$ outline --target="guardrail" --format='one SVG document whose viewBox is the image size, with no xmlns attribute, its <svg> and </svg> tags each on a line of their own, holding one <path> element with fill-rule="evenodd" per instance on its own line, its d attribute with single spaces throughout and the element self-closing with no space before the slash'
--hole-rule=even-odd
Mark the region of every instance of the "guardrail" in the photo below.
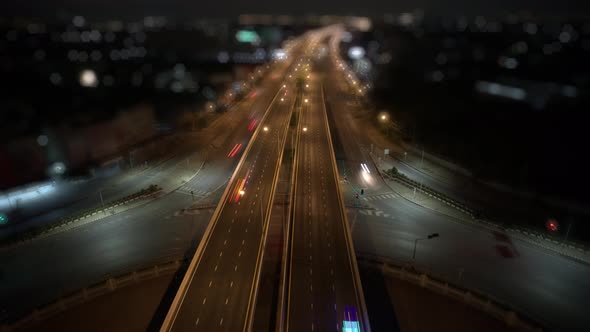
<svg viewBox="0 0 590 332">
<path fill-rule="evenodd" d="M 401 174 L 397 173 L 392 174 L 386 170 L 382 170 L 382 175 L 387 178 L 394 181 L 398 182 L 410 188 L 414 188 L 430 197 L 438 200 L 470 216 L 474 219 L 478 218 L 477 217 L 477 211 L 476 211 L 465 204 L 447 196 L 441 193 L 407 177 Z"/>
<path fill-rule="evenodd" d="M 272 106 L 282 90 L 282 88 L 279 88 L 264 113 L 259 125 L 254 132 L 247 145 L 219 201 L 207 227 L 185 274 L 175 297 L 172 302 L 169 310 L 162 324 L 160 331 L 170 331 L 174 324 L 176 317 L 191 283 L 193 275 L 199 266 L 201 259 L 211 237 L 217 224 L 218 220 L 230 194 L 231 185 L 237 178 L 239 172 L 249 152 L 259 133 L 263 129 L 262 125 L 270 112 Z"/>
<path fill-rule="evenodd" d="M 469 207 L 465 204 L 447 196 L 401 174 L 393 174 L 389 171 L 383 170 L 379 172 L 383 177 L 419 191 L 430 197 L 438 200 L 443 203 L 464 213 L 470 217 L 473 222 L 496 228 L 500 228 L 506 231 L 516 233 L 528 241 L 547 249 L 582 262 L 590 264 L 590 250 L 587 246 L 572 242 L 565 242 L 552 236 L 540 231 L 514 224 L 505 224 L 482 217 L 477 211 Z M 540 239 L 547 243 L 539 243 Z"/>
<path fill-rule="evenodd" d="M 371 332 L 369 317 L 366 305 L 365 298 L 357 262 L 355 252 L 352 236 L 345 211 L 345 203 L 339 187 L 337 187 L 336 192 L 338 199 L 340 213 L 345 235 L 350 267 L 353 274 L 354 290 L 360 307 L 358 309 L 362 317 L 361 324 L 364 331 Z M 322 83 L 321 92 L 325 129 L 327 133 L 330 156 L 334 179 L 337 186 L 339 184 L 338 173 L 335 154 L 333 146 L 329 123 L 327 116 L 327 112 L 326 105 L 324 88 Z"/>
<path fill-rule="evenodd" d="M 64 296 L 57 300 L 44 306 L 36 308 L 31 313 L 20 319 L 12 323 L 2 325 L 0 331 L 5 332 L 11 332 L 38 322 L 42 321 L 62 312 L 66 311 L 74 307 L 90 301 L 98 297 L 135 284 L 162 276 L 173 274 L 180 267 L 182 262 L 180 259 L 170 261 L 145 268 L 140 269 L 114 277 L 108 278 L 89 286 Z"/>
<path fill-rule="evenodd" d="M 298 89 L 295 99 L 295 104 L 291 115 L 297 114 L 296 121 L 295 136 L 292 141 L 294 152 L 292 163 L 291 174 L 289 185 L 288 204 L 288 219 L 285 226 L 283 250 L 281 272 L 278 299 L 277 312 L 277 317 L 275 327 L 275 331 L 283 331 L 285 328 L 286 308 L 288 280 L 287 278 L 290 274 L 290 264 L 288 264 L 288 259 L 291 246 L 292 222 L 294 219 L 294 206 L 296 201 L 295 194 L 295 188 L 296 176 L 298 169 L 299 143 L 302 122 L 301 117 L 303 104 L 301 104 L 302 96 L 302 91 Z"/>
<path fill-rule="evenodd" d="M 402 266 L 383 261 L 379 258 L 373 257 L 362 256 L 358 257 L 360 264 L 380 269 L 387 276 L 393 277 L 403 281 L 408 282 L 450 298 L 454 299 L 481 311 L 503 322 L 508 326 L 521 331 L 534 331 L 539 332 L 544 330 L 538 324 L 529 318 L 506 305 L 499 302 L 491 297 L 479 292 L 462 288 L 418 270 L 411 264 L 406 264 Z"/>
<path fill-rule="evenodd" d="M 89 217 L 94 216 L 100 213 L 105 213 L 109 210 L 155 194 L 161 191 L 160 187 L 156 185 L 150 185 L 150 186 L 135 193 L 114 201 L 112 201 L 102 206 L 83 210 L 73 215 L 61 219 L 56 222 L 19 233 L 1 240 L 0 248 L 11 247 L 27 241 L 33 240 L 43 235 L 45 235 L 57 230 L 62 227 L 69 225 Z"/>
</svg>

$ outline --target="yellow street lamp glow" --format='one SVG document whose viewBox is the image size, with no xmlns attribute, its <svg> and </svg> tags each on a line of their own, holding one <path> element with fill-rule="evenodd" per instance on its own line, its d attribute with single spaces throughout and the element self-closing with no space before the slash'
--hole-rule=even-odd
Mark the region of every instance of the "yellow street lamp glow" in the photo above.
<svg viewBox="0 0 590 332">
<path fill-rule="evenodd" d="M 267 126 L 264 126 L 263 129 L 266 133 L 269 129 Z"/>
<path fill-rule="evenodd" d="M 303 131 L 306 132 L 307 131 L 307 127 L 303 127 Z"/>
<path fill-rule="evenodd" d="M 308 103 L 309 100 L 307 98 L 303 101 L 306 103 Z"/>
<path fill-rule="evenodd" d="M 284 98 L 282 96 L 280 100 L 281 100 L 282 103 L 284 100 Z"/>
<path fill-rule="evenodd" d="M 245 193 L 245 191 L 244 190 L 240 190 L 239 193 L 242 197 Z"/>
</svg>

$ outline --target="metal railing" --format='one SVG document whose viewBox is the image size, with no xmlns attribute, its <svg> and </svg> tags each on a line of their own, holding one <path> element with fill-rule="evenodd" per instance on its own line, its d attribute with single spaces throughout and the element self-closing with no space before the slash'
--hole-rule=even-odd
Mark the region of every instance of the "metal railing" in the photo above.
<svg viewBox="0 0 590 332">
<path fill-rule="evenodd" d="M 393 277 L 400 280 L 417 285 L 443 296 L 451 298 L 481 311 L 504 323 L 508 326 L 512 327 L 521 331 L 543 331 L 539 324 L 508 305 L 503 303 L 491 296 L 481 292 L 467 289 L 457 286 L 431 274 L 420 267 L 407 262 L 400 262 L 385 258 L 373 255 L 359 255 L 358 259 L 360 264 L 381 270 L 385 276 Z"/>
</svg>

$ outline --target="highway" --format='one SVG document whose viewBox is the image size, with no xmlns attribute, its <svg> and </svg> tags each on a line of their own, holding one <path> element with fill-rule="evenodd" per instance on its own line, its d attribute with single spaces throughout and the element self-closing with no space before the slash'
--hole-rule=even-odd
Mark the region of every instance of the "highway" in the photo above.
<svg viewBox="0 0 590 332">
<path fill-rule="evenodd" d="M 346 89 L 333 64 L 325 61 L 317 66 L 310 82 L 309 100 L 300 124 L 308 130 L 300 133 L 295 213 L 291 277 L 294 282 L 289 287 L 289 326 L 290 331 L 307 330 L 330 331 L 337 329 L 345 305 L 358 306 L 347 276 L 352 275 L 344 253 L 341 222 L 325 219 L 337 215 L 335 187 L 340 185 L 347 201 L 353 199 L 352 194 L 363 187 L 366 193 L 359 198 L 368 208 L 348 208 L 347 212 L 357 255 L 393 261 L 402 264 L 411 262 L 414 240 L 434 232 L 440 233 L 440 238 L 418 242 L 415 264 L 421 269 L 452 282 L 487 293 L 559 331 L 585 331 L 590 322 L 587 312 L 590 283 L 590 267 L 498 232 L 467 224 L 404 199 L 391 190 L 378 175 L 368 156 L 371 144 L 383 146 L 382 141 L 354 120 L 363 112 Z M 181 166 L 196 170 L 197 160 L 205 161 L 202 170 L 185 184 L 178 184 L 178 189 L 141 208 L 130 210 L 72 230 L 17 247 L 0 250 L 0 307 L 8 317 L 30 311 L 33 307 L 116 273 L 178 257 L 192 251 L 205 232 L 213 213 L 213 209 L 182 211 L 192 205 L 212 206 L 218 202 L 244 151 L 242 146 L 233 158 L 228 156 L 238 144 L 247 145 L 252 132 L 247 127 L 252 118 L 260 119 L 271 103 L 284 76 L 284 69 L 275 69 L 274 76 L 263 81 L 255 98 L 249 99 L 223 115 L 220 119 L 194 138 L 193 153 L 181 156 L 126 181 L 140 185 L 154 182 Z M 192 289 L 185 311 L 178 312 L 178 330 L 243 330 L 255 266 L 245 261 L 256 261 L 262 234 L 261 222 L 268 214 L 268 205 L 261 210 L 257 194 L 267 202 L 274 169 L 272 163 L 277 160 L 277 131 L 288 116 L 294 96 L 289 94 L 284 103 L 273 102 L 265 123 L 269 130 L 258 135 L 234 180 L 243 178 L 248 169 L 250 179 L 239 202 L 226 202 L 230 219 L 220 219 L 215 227 L 224 241 L 209 241 L 212 250 L 207 262 L 199 265 L 209 268 L 200 280 L 205 286 Z M 322 84 L 325 90 L 325 101 L 340 176 L 349 180 L 340 184 L 333 178 L 323 119 Z M 434 178 L 431 186 L 445 189 L 444 183 Z M 99 202 L 99 198 L 88 198 L 89 205 Z M 229 190 L 235 189 L 236 181 L 231 181 Z M 233 227 L 230 218 L 232 211 L 235 215 Z M 360 167 L 366 163 L 370 173 Z M 253 187 L 259 183 L 260 193 Z"/>
<path fill-rule="evenodd" d="M 163 326 L 161 331 L 186 331 L 192 329 L 223 331 L 236 331 L 246 329 L 254 309 L 256 289 L 269 217 L 284 144 L 293 103 L 292 95 L 284 85 L 276 95 L 246 150 L 229 184 L 191 264 Z"/>
<path fill-rule="evenodd" d="M 363 188 L 365 193 L 358 200 L 368 208 L 348 208 L 347 212 L 351 225 L 355 248 L 359 257 L 367 257 L 402 264 L 415 263 L 418 268 L 440 278 L 487 294 L 557 331 L 585 331 L 590 324 L 587 312 L 590 283 L 590 266 L 576 262 L 545 249 L 511 237 L 505 233 L 462 222 L 454 218 L 423 207 L 401 197 L 385 184 L 370 161 L 369 154 L 371 144 L 382 146 L 383 139 L 376 138 L 369 128 L 360 126 L 357 119 L 364 116 L 363 110 L 349 93 L 334 64 L 326 60 L 321 67 L 326 73 L 324 83 L 330 123 L 336 133 L 332 136 L 340 174 L 348 178 L 349 183 L 342 183 L 341 187 L 348 201 L 356 200 L 353 195 Z M 418 242 L 415 262 L 412 259 L 414 240 L 432 233 L 440 233 L 440 238 Z M 367 163 L 370 174 L 361 168 L 360 163 Z"/>
<path fill-rule="evenodd" d="M 171 259 L 181 258 L 187 253 L 191 253 L 203 234 L 210 220 L 213 209 L 205 209 L 188 212 L 183 210 L 193 206 L 215 206 L 222 194 L 242 154 L 242 149 L 232 158 L 227 156 L 237 144 L 247 144 L 253 132 L 248 128 L 253 118 L 259 121 L 277 92 L 288 63 L 276 65 L 256 89 L 256 98 L 248 98 L 220 116 L 216 121 L 193 137 L 191 142 L 187 142 L 193 149 L 192 154 L 180 156 L 158 167 L 135 175 L 137 180 L 160 184 L 161 179 L 168 178 L 177 170 L 188 167 L 194 173 L 200 165 L 197 161 L 205 161 L 201 170 L 185 184 L 178 182 L 177 189 L 142 207 L 129 210 L 71 230 L 8 249 L 0 248 L 0 309 L 7 318 L 16 317 L 31 311 L 34 307 L 53 300 L 60 296 L 102 280 L 107 277 Z"/>
<path fill-rule="evenodd" d="M 286 264 L 290 264 L 288 277 L 286 331 L 341 331 L 345 313 L 345 307 L 354 307 L 360 318 L 365 309 L 362 288 L 354 281 L 358 273 L 353 251 L 347 244 L 347 228 L 338 186 L 338 178 L 331 149 L 331 142 L 325 110 L 320 75 L 312 72 L 309 82 L 309 92 L 304 95 L 296 157 L 293 211 L 291 223 L 291 249 Z M 361 331 L 370 331 L 364 320 L 360 319 Z"/>
</svg>

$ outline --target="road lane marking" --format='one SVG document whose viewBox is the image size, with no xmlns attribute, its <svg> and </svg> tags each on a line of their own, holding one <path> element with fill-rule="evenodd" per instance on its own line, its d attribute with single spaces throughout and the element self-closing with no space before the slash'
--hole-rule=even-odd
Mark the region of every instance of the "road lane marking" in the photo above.
<svg viewBox="0 0 590 332">
<path fill-rule="evenodd" d="M 209 283 L 208 287 L 210 288 L 212 285 L 212 279 Z"/>
<path fill-rule="evenodd" d="M 229 297 L 227 297 L 225 301 L 225 305 L 227 305 L 229 300 Z"/>
<path fill-rule="evenodd" d="M 206 302 L 206 296 L 203 300 L 202 304 L 204 305 Z"/>
<path fill-rule="evenodd" d="M 233 286 L 233 281 L 231 281 L 230 284 L 230 288 L 234 287 Z"/>
<path fill-rule="evenodd" d="M 239 251 L 238 257 L 241 257 L 242 253 L 242 251 Z"/>
<path fill-rule="evenodd" d="M 198 316 L 195 322 L 195 326 L 197 326 L 199 323 L 200 318 Z"/>
<path fill-rule="evenodd" d="M 222 251 L 220 251 L 219 256 L 220 258 L 222 255 Z"/>
<path fill-rule="evenodd" d="M 215 265 L 214 270 L 215 271 L 217 271 L 218 267 L 218 265 Z"/>
<path fill-rule="evenodd" d="M 238 265 L 235 265 L 234 271 L 237 271 Z"/>
<path fill-rule="evenodd" d="M 220 320 L 219 325 L 220 326 L 222 326 L 223 322 L 223 316 Z"/>
</svg>

